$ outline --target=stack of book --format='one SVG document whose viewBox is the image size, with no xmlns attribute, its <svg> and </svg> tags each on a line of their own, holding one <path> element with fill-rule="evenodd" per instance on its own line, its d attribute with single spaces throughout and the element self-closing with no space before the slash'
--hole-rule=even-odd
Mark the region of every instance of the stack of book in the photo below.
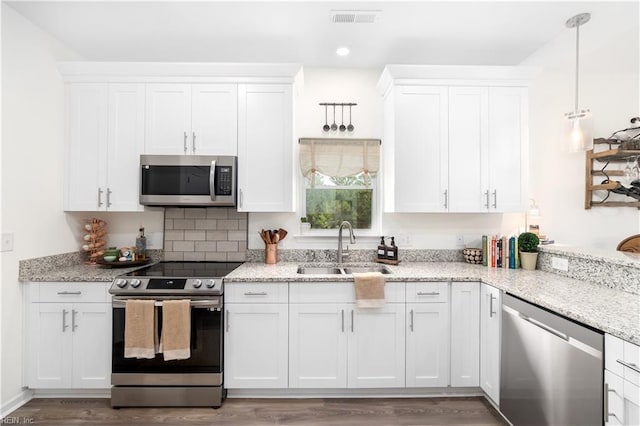
<svg viewBox="0 0 640 426">
<path fill-rule="evenodd" d="M 515 269 L 519 267 L 519 262 L 517 237 L 513 236 L 509 237 L 496 235 L 491 236 L 483 235 L 482 238 L 482 251 L 483 265 L 495 268 L 502 268 Z"/>
</svg>

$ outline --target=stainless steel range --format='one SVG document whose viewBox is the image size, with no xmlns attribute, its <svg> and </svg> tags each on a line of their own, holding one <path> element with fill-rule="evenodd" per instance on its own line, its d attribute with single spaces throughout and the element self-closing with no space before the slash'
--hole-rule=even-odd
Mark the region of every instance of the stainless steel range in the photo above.
<svg viewBox="0 0 640 426">
<path fill-rule="evenodd" d="M 223 395 L 223 278 L 242 263 L 212 262 L 162 262 L 116 277 L 109 291 L 112 295 L 113 328 L 112 345 L 112 384 L 111 405 L 115 407 L 138 406 L 203 406 L 220 407 Z M 125 305 L 129 299 L 155 300 L 155 316 L 157 320 L 157 332 L 161 333 L 163 324 L 162 305 L 164 300 L 189 299 L 191 321 L 190 334 L 190 357 L 186 359 L 164 361 L 162 354 L 158 354 L 152 359 L 125 358 Z"/>
</svg>

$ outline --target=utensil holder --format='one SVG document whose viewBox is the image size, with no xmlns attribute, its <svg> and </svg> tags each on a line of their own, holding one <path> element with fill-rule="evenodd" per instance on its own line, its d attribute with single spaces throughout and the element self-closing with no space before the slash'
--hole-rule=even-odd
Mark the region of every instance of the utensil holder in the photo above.
<svg viewBox="0 0 640 426">
<path fill-rule="evenodd" d="M 266 244 L 265 247 L 265 263 L 268 264 L 273 264 L 277 263 L 277 244 Z"/>
</svg>

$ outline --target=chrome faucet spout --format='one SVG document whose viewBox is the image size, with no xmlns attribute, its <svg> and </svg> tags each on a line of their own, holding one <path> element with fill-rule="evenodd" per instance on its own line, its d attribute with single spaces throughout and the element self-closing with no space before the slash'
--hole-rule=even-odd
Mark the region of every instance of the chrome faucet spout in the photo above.
<svg viewBox="0 0 640 426">
<path fill-rule="evenodd" d="M 337 261 L 339 263 L 343 263 L 343 258 L 349 256 L 348 250 L 348 246 L 344 253 L 343 251 L 342 242 L 342 231 L 345 226 L 348 228 L 350 237 L 350 244 L 356 244 L 355 234 L 354 236 L 352 225 L 347 221 L 343 221 L 339 227 L 338 238 Z"/>
</svg>

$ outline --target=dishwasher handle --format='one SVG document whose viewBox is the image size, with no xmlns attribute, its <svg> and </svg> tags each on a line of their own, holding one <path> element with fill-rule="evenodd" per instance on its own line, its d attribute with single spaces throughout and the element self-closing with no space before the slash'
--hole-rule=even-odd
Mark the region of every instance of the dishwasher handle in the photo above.
<svg viewBox="0 0 640 426">
<path fill-rule="evenodd" d="M 520 318 L 531 323 L 536 326 L 562 339 L 569 342 L 569 338 L 567 335 L 556 330 L 551 327 L 544 324 L 522 313 L 518 313 Z"/>
</svg>

